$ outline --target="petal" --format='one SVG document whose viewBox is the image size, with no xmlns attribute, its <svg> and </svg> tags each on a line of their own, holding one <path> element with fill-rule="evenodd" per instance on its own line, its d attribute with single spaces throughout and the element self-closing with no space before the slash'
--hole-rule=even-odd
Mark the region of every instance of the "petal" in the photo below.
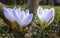
<svg viewBox="0 0 60 38">
<path fill-rule="evenodd" d="M 25 26 L 29 24 L 32 20 L 33 16 L 33 14 L 29 14 L 29 16 L 25 18 L 21 21 L 21 25 L 25 25 Z"/>
<path fill-rule="evenodd" d="M 24 17 L 24 12 L 18 12 L 18 10 L 14 11 L 16 10 L 13 11 L 18 19 L 22 20 Z"/>
<path fill-rule="evenodd" d="M 16 10 L 20 13 L 21 12 L 21 8 L 19 8 Z"/>
<path fill-rule="evenodd" d="M 53 10 L 50 9 L 50 10 L 46 12 L 42 15 L 42 19 L 44 22 L 48 22 L 53 16 Z"/>
<path fill-rule="evenodd" d="M 12 18 L 14 18 L 13 14 L 13 10 L 10 8 L 6 8 L 8 9 L 10 13 L 8 14 L 10 14 Z"/>
<path fill-rule="evenodd" d="M 53 13 L 53 16 L 55 16 L 55 12 L 54 8 L 51 8 L 50 11 L 51 12 Z"/>
<path fill-rule="evenodd" d="M 42 14 L 43 9 L 40 5 L 37 10 L 37 13 Z"/>
<path fill-rule="evenodd" d="M 16 10 L 19 17 L 21 18 L 22 17 L 22 13 L 21 8 L 19 8 Z"/>
<path fill-rule="evenodd" d="M 22 13 L 23 19 L 25 16 L 25 12 L 23 10 Z"/>
<path fill-rule="evenodd" d="M 18 15 L 18 12 L 14 10 L 14 14 L 13 12 L 16 22 L 20 24 L 20 19 Z M 20 17 L 21 17 L 21 16 L 20 15 Z"/>
<path fill-rule="evenodd" d="M 43 11 L 43 13 L 45 13 L 49 11 L 49 10 L 45 8 Z"/>
<path fill-rule="evenodd" d="M 18 10 L 13 10 L 14 17 L 17 17 L 17 19 L 20 19 L 21 16 L 19 15 L 20 13 L 16 11 Z"/>
<path fill-rule="evenodd" d="M 25 16 L 28 15 L 29 15 L 29 9 L 25 10 Z"/>
<path fill-rule="evenodd" d="M 54 11 L 55 13 L 54 8 L 49 9 L 52 11 L 53 15 L 53 16 L 49 23 L 47 24 L 49 25 L 53 22 L 55 14 Z"/>
<path fill-rule="evenodd" d="M 14 20 L 13 15 L 12 17 L 10 13 L 12 13 L 5 7 L 4 6 L 3 11 L 5 16 L 9 21 L 13 21 Z"/>
<path fill-rule="evenodd" d="M 13 10 L 11 8 L 7 8 L 9 11 L 10 12 Z"/>
<path fill-rule="evenodd" d="M 41 16 L 42 12 L 43 12 L 43 8 L 39 6 L 37 10 L 37 14 L 40 20 Z"/>
<path fill-rule="evenodd" d="M 14 6 L 13 10 L 17 10 L 16 6 L 15 8 Z"/>
</svg>

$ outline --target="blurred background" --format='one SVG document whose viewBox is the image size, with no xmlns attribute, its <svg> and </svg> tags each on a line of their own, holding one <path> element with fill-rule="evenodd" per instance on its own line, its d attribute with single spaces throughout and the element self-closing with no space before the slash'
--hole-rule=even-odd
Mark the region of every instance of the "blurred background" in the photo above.
<svg viewBox="0 0 60 38">
<path fill-rule="evenodd" d="M 8 5 L 15 5 L 13 4 L 22 5 L 27 4 L 27 1 L 29 0 L 0 0 L 0 2 L 1 2 Z M 39 4 L 42 5 L 60 5 L 60 0 L 39 0 Z"/>
</svg>

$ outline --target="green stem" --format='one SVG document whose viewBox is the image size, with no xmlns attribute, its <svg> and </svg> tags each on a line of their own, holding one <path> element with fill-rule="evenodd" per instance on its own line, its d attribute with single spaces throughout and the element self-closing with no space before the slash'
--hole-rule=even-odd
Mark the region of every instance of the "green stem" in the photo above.
<svg viewBox="0 0 60 38">
<path fill-rule="evenodd" d="M 45 38 L 45 31 L 43 29 L 43 38 Z"/>
<path fill-rule="evenodd" d="M 45 38 L 45 32 L 43 28 L 41 31 L 41 38 Z"/>
</svg>

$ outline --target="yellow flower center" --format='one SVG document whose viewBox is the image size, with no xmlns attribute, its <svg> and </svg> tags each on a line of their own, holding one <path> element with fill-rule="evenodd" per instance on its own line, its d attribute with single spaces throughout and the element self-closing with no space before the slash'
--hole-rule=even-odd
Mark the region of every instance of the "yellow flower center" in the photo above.
<svg viewBox="0 0 60 38">
<path fill-rule="evenodd" d="M 42 28 L 43 30 L 44 26 L 45 26 L 43 21 L 41 19 L 40 21 L 40 28 Z"/>
</svg>

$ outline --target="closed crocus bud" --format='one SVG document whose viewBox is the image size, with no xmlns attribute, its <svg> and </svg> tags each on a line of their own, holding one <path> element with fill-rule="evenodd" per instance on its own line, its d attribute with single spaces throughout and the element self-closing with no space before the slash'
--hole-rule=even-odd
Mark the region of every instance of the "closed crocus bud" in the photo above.
<svg viewBox="0 0 60 38">
<path fill-rule="evenodd" d="M 14 14 L 16 22 L 20 25 L 20 31 L 24 31 L 22 30 L 24 26 L 26 26 L 31 23 L 31 22 L 33 18 L 33 14 L 29 14 L 29 10 L 28 9 L 24 11 L 23 9 L 22 12 L 20 8 L 18 8 L 17 11 L 14 10 L 15 13 Z"/>
<path fill-rule="evenodd" d="M 54 14 L 55 16 L 54 11 L 55 11 L 54 8 L 47 9 L 43 9 L 43 8 L 39 6 L 37 10 L 37 14 L 40 20 L 40 22 L 41 28 L 45 28 L 52 23 L 54 19 Z"/>
<path fill-rule="evenodd" d="M 13 9 L 4 7 L 3 10 L 5 16 L 7 20 L 9 20 L 11 23 L 11 27 L 14 28 L 16 27 L 16 24 L 15 19 L 13 13 Z"/>
</svg>

